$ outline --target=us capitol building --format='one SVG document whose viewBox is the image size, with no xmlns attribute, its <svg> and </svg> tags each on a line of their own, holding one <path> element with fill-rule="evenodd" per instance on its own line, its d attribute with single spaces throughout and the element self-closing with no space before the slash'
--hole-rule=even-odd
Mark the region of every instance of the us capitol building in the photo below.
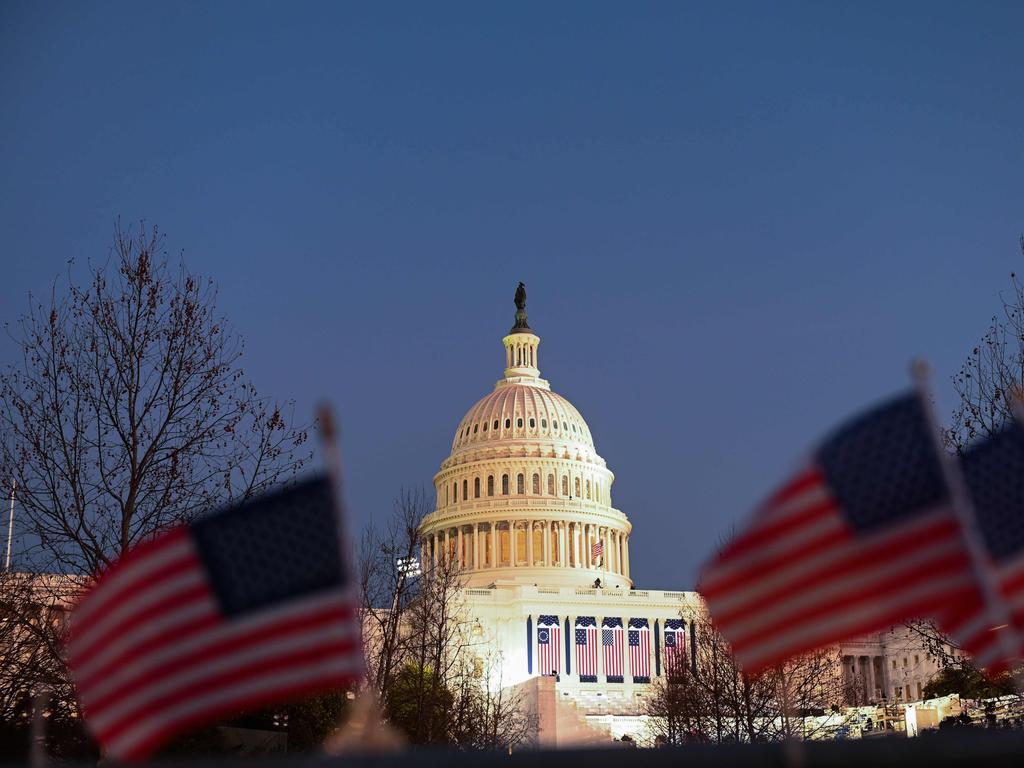
<svg viewBox="0 0 1024 768">
<path fill-rule="evenodd" d="M 614 475 L 596 449 L 590 429 L 580 412 L 540 376 L 539 337 L 527 322 L 524 287 L 519 284 L 515 325 L 503 339 L 505 372 L 492 391 L 471 406 L 455 430 L 451 453 L 435 475 L 436 509 L 422 520 L 420 534 L 425 568 L 445 557 L 458 564 L 464 576 L 466 607 L 479 626 L 487 644 L 502 655 L 502 684 L 511 685 L 538 678 L 542 698 L 553 689 L 559 709 L 630 719 L 642 711 L 642 699 L 652 680 L 663 674 L 667 658 L 677 661 L 692 647 L 682 616 L 684 608 L 700 606 L 695 592 L 635 590 L 630 575 L 630 520 L 612 502 Z"/>
<path fill-rule="evenodd" d="M 636 738 L 643 729 L 643 699 L 671 663 L 693 665 L 696 628 L 685 617 L 702 615 L 703 605 L 697 592 L 635 589 L 630 570 L 631 523 L 626 514 L 612 505 L 614 475 L 597 451 L 591 431 L 580 412 L 540 376 L 539 337 L 527 322 L 525 285 L 518 284 L 515 323 L 503 340 L 504 372 L 491 391 L 470 407 L 455 429 L 451 451 L 434 478 L 436 509 L 422 519 L 419 530 L 424 570 L 441 560 L 455 563 L 463 575 L 465 605 L 484 645 L 501 655 L 501 684 L 526 686 L 540 713 L 540 741 L 550 745 L 586 743 L 628 733 Z M 889 683 L 884 638 L 862 638 L 843 660 L 845 674 L 882 694 Z"/>
</svg>

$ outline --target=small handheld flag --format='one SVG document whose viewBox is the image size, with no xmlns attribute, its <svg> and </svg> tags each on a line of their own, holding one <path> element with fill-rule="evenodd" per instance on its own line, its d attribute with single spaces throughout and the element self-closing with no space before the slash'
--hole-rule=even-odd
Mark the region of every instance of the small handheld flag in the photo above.
<svg viewBox="0 0 1024 768">
<path fill-rule="evenodd" d="M 713 617 L 746 670 L 753 672 L 803 652 L 920 615 L 933 615 L 952 602 L 972 600 L 976 592 L 970 561 L 951 500 L 926 404 L 917 392 L 891 400 L 842 426 L 822 443 L 806 465 L 756 511 L 751 521 L 704 569 L 700 587 Z"/>
<path fill-rule="evenodd" d="M 86 722 L 105 752 L 117 760 L 134 762 L 148 757 L 172 736 L 188 728 L 250 708 L 348 684 L 362 676 L 363 664 L 355 602 L 341 543 L 341 520 L 331 480 L 321 475 L 272 494 L 219 511 L 192 524 L 179 526 L 131 550 L 102 574 L 71 613 L 67 657 Z"/>
</svg>

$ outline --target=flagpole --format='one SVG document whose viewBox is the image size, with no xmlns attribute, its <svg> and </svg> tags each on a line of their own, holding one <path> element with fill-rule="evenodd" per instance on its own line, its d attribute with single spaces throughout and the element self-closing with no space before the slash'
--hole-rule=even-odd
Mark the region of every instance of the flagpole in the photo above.
<svg viewBox="0 0 1024 768">
<path fill-rule="evenodd" d="M 941 428 L 933 412 L 928 363 L 922 360 L 915 360 L 911 367 L 912 377 L 921 399 L 950 497 L 952 509 L 961 529 L 961 534 L 967 550 L 972 574 L 976 583 L 980 586 L 986 613 L 991 624 L 989 631 L 996 631 L 998 644 L 1012 672 L 1019 662 L 1019 641 L 1008 606 L 1002 596 L 994 573 L 988 558 L 983 538 L 978 524 L 971 497 L 958 462 L 951 457 L 943 446 Z"/>
<path fill-rule="evenodd" d="M 344 471 L 338 441 L 336 425 L 331 408 L 326 404 L 321 404 L 317 410 L 317 422 L 323 456 L 324 465 L 334 491 L 338 512 L 339 539 L 346 570 L 346 577 L 351 588 L 355 588 L 355 571 L 353 565 L 354 550 L 352 548 L 348 528 L 349 520 L 344 494 Z"/>
<path fill-rule="evenodd" d="M 13 535 L 14 510 L 16 490 L 16 479 L 12 479 L 12 485 L 10 499 L 10 505 L 9 522 L 6 551 L 5 567 L 5 571 L 9 571 L 10 569 L 12 541 Z"/>
</svg>

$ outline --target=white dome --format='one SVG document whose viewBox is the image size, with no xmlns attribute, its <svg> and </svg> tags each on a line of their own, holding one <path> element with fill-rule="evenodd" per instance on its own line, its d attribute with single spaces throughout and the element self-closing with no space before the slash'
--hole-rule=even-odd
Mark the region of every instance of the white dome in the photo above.
<svg viewBox="0 0 1024 768">
<path fill-rule="evenodd" d="M 509 440 L 543 441 L 571 446 L 581 445 L 593 452 L 594 446 L 590 430 L 580 413 L 567 399 L 545 387 L 534 384 L 508 384 L 500 381 L 495 390 L 482 398 L 470 409 L 460 423 L 452 444 L 453 454 L 465 448 L 493 445 Z"/>
<path fill-rule="evenodd" d="M 449 455 L 434 478 L 436 508 L 422 520 L 419 528 L 424 568 L 439 562 L 455 562 L 466 574 L 467 586 L 478 587 L 504 582 L 590 587 L 599 579 L 605 587 L 630 587 L 628 541 L 632 526 L 624 514 L 612 506 L 611 490 L 615 478 L 595 449 L 590 429 L 577 409 L 540 377 L 537 354 L 540 341 L 526 322 L 524 287 L 514 329 L 503 339 L 506 367 L 494 390 L 477 401 L 459 422 Z"/>
</svg>

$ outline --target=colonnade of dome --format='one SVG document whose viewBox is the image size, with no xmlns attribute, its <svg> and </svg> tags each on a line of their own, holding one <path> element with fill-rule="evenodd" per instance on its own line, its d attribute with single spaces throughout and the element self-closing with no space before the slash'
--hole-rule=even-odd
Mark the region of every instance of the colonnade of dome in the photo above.
<svg viewBox="0 0 1024 768">
<path fill-rule="evenodd" d="M 451 453 L 435 476 L 436 508 L 420 524 L 423 563 L 454 562 L 466 573 L 468 586 L 483 586 L 502 581 L 590 586 L 599 578 L 605 586 L 630 587 L 628 542 L 631 526 L 625 515 L 612 507 L 611 492 L 614 476 L 596 452 L 590 430 L 579 411 L 539 376 L 538 351 L 540 339 L 525 322 L 525 308 L 521 306 L 514 329 L 503 338 L 506 368 L 495 389 L 472 406 L 456 428 Z"/>
</svg>

